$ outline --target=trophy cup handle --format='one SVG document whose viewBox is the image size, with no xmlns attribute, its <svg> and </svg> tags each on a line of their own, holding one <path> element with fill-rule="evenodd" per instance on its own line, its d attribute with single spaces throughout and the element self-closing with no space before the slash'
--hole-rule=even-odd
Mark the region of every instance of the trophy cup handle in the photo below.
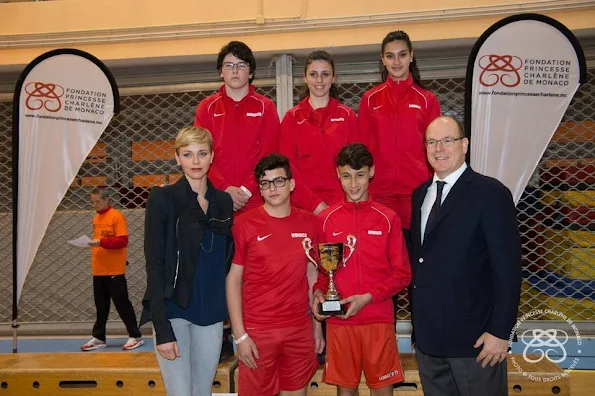
<svg viewBox="0 0 595 396">
<path fill-rule="evenodd" d="M 346 266 L 346 263 L 352 255 L 353 254 L 356 242 L 356 237 L 353 235 L 348 235 L 347 238 L 347 243 L 344 245 L 350 250 L 348 256 L 343 258 L 343 265 Z"/>
<path fill-rule="evenodd" d="M 309 260 L 313 263 L 316 268 L 318 268 L 318 263 L 314 260 L 310 254 L 310 252 L 312 249 L 312 243 L 311 239 L 307 237 L 303 239 L 302 243 L 305 253 Z"/>
</svg>

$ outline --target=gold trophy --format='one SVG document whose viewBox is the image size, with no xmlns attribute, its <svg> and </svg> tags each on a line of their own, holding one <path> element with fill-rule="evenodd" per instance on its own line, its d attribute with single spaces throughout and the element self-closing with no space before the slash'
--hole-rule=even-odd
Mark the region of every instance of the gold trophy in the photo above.
<svg viewBox="0 0 595 396">
<path fill-rule="evenodd" d="M 328 274 L 329 280 L 328 292 L 325 295 L 325 301 L 319 307 L 319 313 L 322 315 L 341 315 L 345 314 L 344 308 L 340 303 L 341 297 L 336 289 L 334 278 L 334 274 L 340 267 L 340 265 L 345 266 L 347 261 L 353 253 L 356 242 L 356 237 L 352 235 L 347 235 L 347 244 L 341 243 L 322 243 L 317 245 L 317 248 L 320 261 L 320 266 L 317 262 L 310 254 L 313 247 L 312 242 L 310 238 L 304 238 L 302 242 L 303 247 L 308 258 L 320 271 L 321 268 Z M 344 258 L 344 247 L 350 248 L 350 253 Z"/>
</svg>

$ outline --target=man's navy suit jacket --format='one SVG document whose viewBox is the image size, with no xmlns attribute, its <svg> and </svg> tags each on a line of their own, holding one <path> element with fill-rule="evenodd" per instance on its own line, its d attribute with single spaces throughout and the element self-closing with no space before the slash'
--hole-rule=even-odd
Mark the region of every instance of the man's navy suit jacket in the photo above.
<svg viewBox="0 0 595 396">
<path fill-rule="evenodd" d="M 414 191 L 412 197 L 412 217 L 411 222 L 413 286 L 413 329 L 417 346 L 425 354 L 440 357 L 475 357 L 482 349 L 472 347 L 482 333 L 487 332 L 499 338 L 508 340 L 517 318 L 521 281 L 521 246 L 515 207 L 509 190 L 497 180 L 477 173 L 468 167 L 451 189 L 438 212 L 436 219 L 426 232 L 425 241 L 421 244 L 421 207 L 432 180 L 425 182 Z"/>
</svg>

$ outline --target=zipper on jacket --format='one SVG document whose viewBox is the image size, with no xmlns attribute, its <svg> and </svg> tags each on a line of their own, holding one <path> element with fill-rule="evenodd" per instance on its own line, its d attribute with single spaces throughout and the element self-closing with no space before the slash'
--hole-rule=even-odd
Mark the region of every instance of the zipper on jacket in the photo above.
<svg viewBox="0 0 595 396">
<path fill-rule="evenodd" d="M 177 253 L 177 258 L 175 275 L 173 287 L 175 289 L 177 282 L 179 267 L 180 258 L 179 243 L 179 232 L 178 234 L 179 217 L 176 221 L 176 233 Z"/>
<path fill-rule="evenodd" d="M 237 147 L 239 140 L 238 136 L 239 134 L 239 127 L 240 123 L 236 121 L 239 119 L 238 114 L 240 114 L 239 106 L 239 102 L 235 102 L 235 108 L 234 119 L 236 122 L 236 126 L 234 129 L 234 137 L 235 143 L 233 146 L 233 171 L 231 180 L 235 181 L 238 179 L 237 174 L 238 173 L 237 168 L 237 158 L 238 154 L 237 153 L 238 149 Z"/>
<path fill-rule="evenodd" d="M 356 269 L 357 273 L 357 294 L 363 294 L 362 287 L 362 280 L 361 261 L 361 257 L 359 253 L 359 249 L 356 248 L 355 254 L 357 255 L 356 259 L 357 267 Z M 359 202 L 355 202 L 355 218 L 356 222 L 355 233 L 357 238 L 361 240 L 360 236 L 359 223 Z M 357 319 L 357 315 L 354 319 L 356 323 L 360 325 L 365 323 L 361 319 Z"/>
<path fill-rule="evenodd" d="M 226 242 L 226 257 L 225 262 L 227 263 L 231 258 L 232 249 L 231 249 L 228 247 Z M 225 219 L 210 218 L 209 220 L 209 224 L 211 221 L 215 221 L 219 222 L 224 223 L 230 220 L 232 218 L 230 217 L 229 217 Z"/>
<path fill-rule="evenodd" d="M 224 222 L 228 221 L 232 218 L 230 217 L 229 217 L 225 219 L 210 218 L 209 221 L 213 221 Z"/>
<path fill-rule="evenodd" d="M 231 255 L 233 250 L 231 247 L 234 242 L 232 238 L 232 243 L 226 242 L 227 255 L 225 260 L 225 264 L 226 263 L 232 259 Z M 230 264 L 231 266 L 231 263 Z"/>
<path fill-rule="evenodd" d="M 358 293 L 361 294 L 362 292 L 362 278 L 361 267 L 360 256 L 358 251 L 355 252 L 358 254 L 357 261 L 358 283 Z M 356 235 L 360 236 L 359 229 L 359 204 L 357 201 L 355 204 L 356 230 Z"/>
</svg>

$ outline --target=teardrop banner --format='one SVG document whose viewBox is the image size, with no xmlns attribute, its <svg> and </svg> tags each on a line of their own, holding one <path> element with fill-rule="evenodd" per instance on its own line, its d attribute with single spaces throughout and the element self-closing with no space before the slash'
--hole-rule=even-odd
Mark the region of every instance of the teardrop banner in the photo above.
<svg viewBox="0 0 595 396">
<path fill-rule="evenodd" d="M 491 26 L 478 40 L 472 50 L 467 67 L 465 102 L 465 127 L 470 140 L 470 163 L 473 169 L 480 173 L 497 178 L 511 190 L 516 204 L 519 200 L 579 86 L 586 81 L 586 65 L 583 51 L 573 33 L 558 21 L 540 14 L 520 14 L 505 18 Z"/>
<path fill-rule="evenodd" d="M 82 164 L 97 142 L 112 118 L 119 110 L 119 92 L 115 81 L 109 69 L 93 55 L 76 49 L 58 49 L 44 53 L 31 62 L 23 71 L 16 84 L 13 100 L 12 168 L 13 172 L 13 328 L 17 328 L 18 304 L 26 277 L 51 219 Z"/>
</svg>

